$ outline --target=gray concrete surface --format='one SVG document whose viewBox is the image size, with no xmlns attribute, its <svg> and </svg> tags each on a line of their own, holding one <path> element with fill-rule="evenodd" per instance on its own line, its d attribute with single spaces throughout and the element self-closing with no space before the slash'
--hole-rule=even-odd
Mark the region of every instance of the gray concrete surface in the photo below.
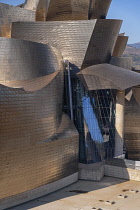
<svg viewBox="0 0 140 210">
<path fill-rule="evenodd" d="M 140 192 L 135 192 L 136 190 L 140 191 L 140 182 L 124 180 L 116 178 L 108 177 L 104 177 L 100 182 L 79 180 L 79 181 L 71 185 L 51 194 L 34 200 L 29 202 L 10 209 L 8 210 L 25 210 L 29 209 L 36 210 L 90 210 L 94 209 L 107 210 L 140 210 Z M 111 203 L 114 202 L 114 204 Z"/>
</svg>

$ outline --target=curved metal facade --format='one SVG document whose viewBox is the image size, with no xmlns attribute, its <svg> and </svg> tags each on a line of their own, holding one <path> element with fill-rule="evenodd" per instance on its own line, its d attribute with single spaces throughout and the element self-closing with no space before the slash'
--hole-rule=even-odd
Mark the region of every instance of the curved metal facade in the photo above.
<svg viewBox="0 0 140 210">
<path fill-rule="evenodd" d="M 28 80 L 47 75 L 55 72 L 56 71 L 60 71 L 58 70 L 63 69 L 62 58 L 61 53 L 56 49 L 50 46 L 32 42 L 16 39 L 2 38 L 1 36 L 0 41 L 0 49 L 1 53 L 0 60 L 0 80 L 8 81 L 13 80 Z"/>
<path fill-rule="evenodd" d="M 90 40 L 86 54 L 83 62 L 82 69 L 83 69 L 89 66 L 104 63 L 109 63 L 113 50 L 122 22 L 121 20 L 109 20 L 111 19 L 102 20 L 98 19 L 96 24 Z"/>
<path fill-rule="evenodd" d="M 1 124 L 3 128 L 3 132 L 0 133 L 2 143 L 5 142 L 7 146 L 7 148 L 11 146 L 7 143 L 17 139 L 17 144 L 26 141 L 29 137 L 30 141 L 37 141 L 34 139 L 41 139 L 41 135 L 43 135 L 44 140 L 48 138 L 55 133 L 60 124 L 62 115 L 63 79 L 63 67 L 61 54 L 55 49 L 46 45 L 20 40 L 4 38 L 0 38 L 1 44 L 1 52 L 3 52 L 0 57 L 0 62 L 1 70 L 0 74 L 1 78 L 0 84 L 4 84 L 13 82 L 13 86 L 16 87 L 16 84 L 21 85 L 26 85 L 27 81 L 31 83 L 34 80 L 31 80 L 38 77 L 41 79 L 36 81 L 44 84 L 44 88 L 35 92 L 30 93 L 22 90 L 23 89 L 15 89 L 7 88 L 1 85 L 1 104 L 2 108 L 1 113 Z M 59 71 L 56 75 L 51 78 L 48 85 L 47 84 L 48 80 L 44 82 L 44 77 L 41 77 L 46 75 L 51 76 L 55 71 Z M 7 128 L 9 131 L 9 126 L 11 129 L 15 129 L 19 130 L 14 132 L 12 136 L 10 132 L 7 132 Z M 11 123 L 11 125 L 5 124 L 6 122 Z M 9 111 L 11 112 L 5 116 L 5 115 Z M 33 136 L 30 140 L 29 136 Z M 9 99 L 7 102 L 7 97 Z"/>
<path fill-rule="evenodd" d="M 138 99 L 136 95 L 140 95 L 140 87 L 138 86 L 133 89 L 133 91 L 134 91 L 130 101 L 125 100 L 126 105 L 125 106 L 125 122 L 124 133 L 124 137 L 127 154 L 127 158 L 133 160 L 140 160 L 140 123 L 140 103 L 139 96 L 138 96 Z"/>
<path fill-rule="evenodd" d="M 62 0 L 56 1 L 58 0 L 26 0 L 26 2 L 21 6 L 27 9 L 32 10 L 36 10 L 36 20 L 39 21 L 58 21 L 75 20 L 79 20 L 98 19 L 105 19 L 110 5 L 112 0 L 64 0 L 66 1 Z"/>
<path fill-rule="evenodd" d="M 1 203 L 8 197 L 28 191 L 66 177 L 77 172 L 78 164 L 78 140 L 77 142 L 78 135 L 70 120 L 64 116 L 60 128 L 54 137 L 54 139 L 47 140 L 48 133 L 51 134 L 54 130 L 51 123 L 52 116 L 48 113 L 51 116 L 47 119 L 46 113 L 48 104 L 48 99 L 46 95 L 46 89 L 41 90 L 36 93 L 30 93 L 19 90 L 15 90 L 0 86 L 1 98 L 1 102 L 0 106 L 3 107 L 3 113 L 0 113 L 1 119 L 2 133 L 0 138 L 1 152 L 0 154 L 1 180 L 3 180 L 0 184 L 0 195 Z M 6 100 L 8 97 L 10 105 Z M 5 111 L 7 114 L 6 118 L 4 115 Z M 13 101 L 9 100 L 13 96 Z M 31 199 L 28 196 L 26 200 Z M 23 114 L 22 108 L 25 112 Z M 30 109 L 26 106 L 30 106 Z M 22 198 L 22 193 L 20 197 Z M 16 202 L 20 202 L 20 200 Z"/>
<path fill-rule="evenodd" d="M 0 166 L 1 170 L 0 177 L 2 181 L 0 184 L 0 198 L 2 203 L 6 208 L 10 206 L 10 203 L 6 204 L 7 199 L 15 200 L 13 204 L 18 204 L 23 201 L 27 201 L 31 198 L 28 196 L 22 200 L 25 194 L 30 195 L 34 193 L 33 199 L 43 194 L 40 191 L 37 195 L 35 191 L 48 184 L 62 180 L 78 172 L 78 137 L 80 134 L 80 161 L 86 163 L 92 163 L 102 161 L 108 158 L 114 157 L 115 146 L 114 142 L 115 136 L 115 97 L 116 92 L 106 88 L 124 89 L 133 85 L 138 85 L 140 80 L 133 72 L 122 69 L 112 65 L 117 65 L 126 68 L 131 65 L 130 59 L 118 57 L 122 55 L 127 39 L 122 33 L 120 37 L 118 36 L 122 20 L 109 20 L 105 19 L 111 0 L 31 0 L 27 0 L 25 4 L 15 7 L 0 3 L 1 16 L 0 25 L 0 121 L 1 128 L 0 137 L 0 145 L 1 149 L 0 158 Z M 68 87 L 69 93 L 64 100 L 73 99 L 72 111 L 74 112 L 74 122 L 79 132 L 78 134 L 71 120 L 63 113 L 63 93 Z M 77 71 L 83 70 L 80 73 L 83 83 L 89 83 L 88 91 L 85 90 L 82 84 L 76 76 Z M 64 59 L 67 64 L 67 72 L 65 72 L 65 78 L 66 86 L 64 89 Z M 71 79 L 72 87 L 66 82 L 70 80 L 70 72 L 74 72 Z M 98 82 L 92 80 L 94 72 L 95 69 L 97 74 L 93 77 L 98 77 Z M 131 133 L 131 139 L 137 136 L 138 131 Z M 128 80 L 123 81 L 122 75 L 127 75 Z M 126 131 L 129 127 L 129 113 L 126 127 Z M 108 76 L 105 81 L 106 67 L 108 68 Z M 19 195 L 20 199 L 16 202 L 16 195 Z M 139 114 L 138 105 L 135 110 Z M 135 111 L 130 114 L 136 116 Z M 136 125 L 134 120 L 134 126 L 131 126 L 135 129 Z M 118 56 L 111 59 L 112 55 Z M 2 37 L 8 37 L 12 36 L 11 39 Z M 134 96 L 138 99 L 135 92 Z M 67 108 L 69 108 L 70 101 Z"/>
<path fill-rule="evenodd" d="M 113 0 L 90 0 L 89 16 L 89 19 L 105 19 L 107 15 L 108 10 L 112 1 Z"/>
<path fill-rule="evenodd" d="M 14 38 L 21 39 L 38 42 L 46 44 L 48 43 L 54 46 L 60 50 L 62 54 L 64 59 L 69 60 L 69 62 L 73 64 L 74 67 L 80 69 L 91 65 L 110 61 L 111 56 L 120 28 L 122 21 L 120 20 L 91 20 L 87 21 L 60 21 L 52 22 L 52 21 L 37 23 L 38 22 L 32 23 L 13 23 L 12 28 L 12 37 Z M 99 32 L 103 29 L 103 33 Z"/>
<path fill-rule="evenodd" d="M 99 65 L 94 65 L 87 68 L 79 72 L 77 75 L 82 81 L 85 86 L 88 90 L 107 89 L 111 89 L 124 90 L 133 86 L 135 86 L 139 84 L 140 82 L 140 74 L 128 70 L 123 68 L 108 64 L 101 64 Z M 125 77 L 125 82 L 124 80 Z"/>
<path fill-rule="evenodd" d="M 47 14 L 49 6 L 51 0 L 39 0 L 39 1 L 36 12 L 36 21 L 46 21 Z"/>
<path fill-rule="evenodd" d="M 14 38 L 21 39 L 38 42 L 45 44 L 49 44 L 57 48 L 62 52 L 63 58 L 68 60 L 77 67 L 81 68 L 88 45 L 96 23 L 96 19 L 91 21 L 50 21 L 44 22 L 26 23 L 28 22 L 20 23 L 13 23 L 12 30 L 12 37 Z"/>
<path fill-rule="evenodd" d="M 11 24 L 12 22 L 21 21 L 35 21 L 35 11 L 32 11 L 10 5 L 5 4 L 1 3 L 0 4 L 0 11 L 1 15 L 0 20 L 0 36 L 3 37 L 10 37 L 11 35 Z"/>
<path fill-rule="evenodd" d="M 21 200 L 17 201 L 17 203 L 22 202 L 22 193 L 27 192 L 32 192 L 32 190 L 44 185 L 48 184 L 76 173 L 78 170 L 78 133 L 70 120 L 62 113 L 63 103 L 63 73 L 64 68 L 61 53 L 53 47 L 38 43 L 18 39 L 0 38 L 1 47 L 0 62 L 0 122 L 1 126 L 0 139 L 0 145 L 1 149 L 0 158 L 0 165 L 1 171 L 0 178 L 3 180 L 0 184 L 0 195 L 1 203 L 3 203 L 7 197 L 13 197 L 21 193 Z M 6 206 L 10 206 L 9 202 Z"/>
<path fill-rule="evenodd" d="M 119 35 L 116 42 L 112 56 L 118 57 L 123 55 L 125 48 L 127 44 L 128 38 L 128 36 Z"/>
<path fill-rule="evenodd" d="M 32 10 L 37 10 L 38 5 L 40 1 L 41 0 L 25 0 L 25 1 L 24 5 L 23 3 L 21 7 L 25 9 Z"/>
<path fill-rule="evenodd" d="M 131 70 L 132 64 L 132 57 L 112 57 L 110 63 L 110 64 L 123 68 L 130 70 Z"/>
<path fill-rule="evenodd" d="M 89 4 L 90 0 L 58 0 L 60 1 L 54 0 L 50 0 L 50 2 L 49 6 L 46 20 L 49 21 L 58 21 L 75 20 L 88 20 L 88 18 Z"/>
</svg>

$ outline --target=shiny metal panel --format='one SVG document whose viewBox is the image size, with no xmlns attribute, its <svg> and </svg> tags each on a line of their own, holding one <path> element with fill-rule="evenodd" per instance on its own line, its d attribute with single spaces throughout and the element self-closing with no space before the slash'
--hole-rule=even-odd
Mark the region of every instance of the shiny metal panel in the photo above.
<svg viewBox="0 0 140 210">
<path fill-rule="evenodd" d="M 0 80 L 6 81 L 7 79 L 8 81 L 15 80 L 13 81 L 20 80 L 28 80 L 47 75 L 63 69 L 62 61 L 62 57 L 60 52 L 54 48 L 50 46 L 33 42 L 32 42 L 16 39 L 2 38 L 1 36 L 0 41 Z"/>
<path fill-rule="evenodd" d="M 3 180 L 0 184 L 0 199 L 13 196 L 53 182 L 78 172 L 78 133 L 70 120 L 64 115 L 62 116 L 63 94 L 63 65 L 61 53 L 53 47 L 39 43 L 16 39 L 0 38 L 1 45 L 0 64 L 0 77 L 2 85 L 0 85 L 0 123 L 1 127 L 0 136 L 0 146 L 1 150 L 0 157 L 0 169 L 1 167 L 0 179 Z"/>
<path fill-rule="evenodd" d="M 24 8 L 28 10 L 32 10 L 36 12 L 36 21 L 46 21 L 46 18 L 48 9 L 50 2 L 50 0 L 26 0 L 24 4 L 18 5 L 22 8 Z"/>
<path fill-rule="evenodd" d="M 114 89 L 123 90 L 140 84 L 140 74 L 128 70 L 120 67 L 108 64 L 101 64 L 97 65 L 94 65 L 87 68 L 79 72 L 77 75 L 81 80 L 85 86 L 88 90 L 105 89 Z M 124 79 L 125 77 L 125 81 Z"/>
<path fill-rule="evenodd" d="M 96 20 L 92 20 L 90 21 L 52 21 L 42 22 L 26 23 L 28 22 L 20 23 L 13 23 L 12 28 L 12 36 L 13 38 L 22 39 L 26 40 L 33 41 L 45 44 L 49 44 L 57 48 L 61 51 L 62 54 L 64 59 L 67 60 L 72 63 L 75 67 L 80 68 L 81 68 L 91 36 L 96 23 Z"/>
<path fill-rule="evenodd" d="M 134 96 L 138 104 L 140 105 L 140 94 L 139 90 L 140 92 L 140 87 L 133 87 L 132 90 Z"/>
<path fill-rule="evenodd" d="M 117 56 L 122 56 L 124 52 L 125 48 L 127 44 L 128 38 L 128 36 L 119 35 L 116 42 L 112 56 L 119 57 Z"/>
<path fill-rule="evenodd" d="M 46 21 L 47 14 L 49 6 L 51 0 L 39 0 L 39 1 L 36 12 L 36 21 Z"/>
<path fill-rule="evenodd" d="M 39 90 L 48 85 L 52 82 L 57 75 L 57 74 L 61 73 L 58 71 L 56 72 L 55 72 L 51 74 L 41 77 L 36 78 L 34 79 L 28 80 L 24 80 L 8 81 L 1 81 L 0 79 L 0 84 L 1 84 L 8 87 L 15 88 L 21 88 L 25 90 L 26 91 L 34 91 Z"/>
<path fill-rule="evenodd" d="M 113 65 L 123 68 L 130 70 L 131 70 L 132 66 L 132 57 L 112 57 L 110 61 L 110 64 Z"/>
<path fill-rule="evenodd" d="M 68 60 L 72 65 L 73 63 L 73 68 L 79 68 L 91 65 L 105 62 L 109 62 L 111 54 L 113 50 L 118 34 L 122 21 L 118 20 L 90 20 L 88 21 L 53 21 L 33 23 L 13 23 L 12 30 L 12 37 L 14 38 L 40 42 L 45 44 L 48 43 L 54 46 L 60 50 L 64 58 L 64 59 Z"/>
<path fill-rule="evenodd" d="M 18 89 L 12 89 L 1 85 L 1 94 L 0 96 L 2 105 L 1 118 L 2 131 L 0 134 L 0 139 L 6 143 L 7 147 L 11 148 L 8 145 L 8 141 L 11 141 L 10 138 L 16 138 L 17 134 L 15 129 L 14 136 L 10 135 L 8 137 L 7 129 L 3 129 L 7 125 L 6 122 L 11 123 L 10 127 L 14 129 L 18 127 L 19 133 L 18 140 L 22 139 L 22 130 L 24 133 L 23 124 L 21 123 L 26 123 L 26 127 L 30 128 L 26 133 L 26 138 L 28 139 L 30 135 L 31 131 L 38 132 L 37 125 L 39 123 L 41 127 L 40 129 L 45 138 L 47 138 L 54 134 L 61 121 L 62 116 L 63 92 L 63 66 L 61 54 L 54 48 L 43 44 L 20 40 L 4 38 L 0 38 L 1 43 L 0 47 L 2 48 L 1 52 L 0 61 L 0 83 Z M 22 89 L 17 88 L 23 88 L 26 90 L 32 91 L 39 90 L 35 92 L 27 92 Z M 5 99 L 8 104 L 3 107 L 3 102 Z M 12 113 L 17 113 L 15 119 L 12 117 Z M 10 111 L 10 113 L 6 116 L 4 115 Z M 29 120 L 27 116 L 32 116 Z M 40 107 L 41 109 L 40 114 L 39 113 Z M 44 130 L 45 126 L 47 128 Z M 33 120 L 31 124 L 31 120 Z"/>
<path fill-rule="evenodd" d="M 90 0 L 89 16 L 89 19 L 105 19 L 107 15 L 108 10 L 112 1 L 113 0 Z"/>
<path fill-rule="evenodd" d="M 30 10 L 37 10 L 37 7 L 40 1 L 41 0 L 25 0 L 25 2 L 26 3 L 22 4 L 22 8 Z"/>
<path fill-rule="evenodd" d="M 27 111 L 25 111 L 24 118 L 26 118 L 26 122 L 22 117 L 22 120 L 18 117 L 19 125 L 14 127 L 15 124 L 16 112 L 7 113 L 13 118 L 13 123 L 7 121 L 7 126 L 4 127 L 10 137 L 11 134 L 11 138 L 6 146 L 3 138 L 3 144 L 1 144 L 0 163 L 1 172 L 0 177 L 2 181 L 0 184 L 0 199 L 7 197 L 15 195 L 47 184 L 63 178 L 75 173 L 78 171 L 78 134 L 75 128 L 70 120 L 64 115 L 60 127 L 55 136 L 53 140 L 47 141 L 46 134 L 43 138 L 44 131 L 52 128 L 50 125 L 50 118 L 45 124 L 45 120 L 43 117 L 45 114 L 45 108 L 43 108 L 43 104 L 47 106 L 47 96 L 44 101 L 45 95 L 47 91 L 44 88 L 43 92 L 38 92 L 38 96 L 35 100 L 35 104 L 26 96 L 28 102 L 32 107 L 36 105 L 36 112 L 33 114 L 34 109 L 32 109 L 32 115 L 38 115 L 38 119 L 37 121 L 31 117 L 31 111 L 27 117 Z M 1 92 L 3 91 L 10 95 L 11 89 L 1 87 Z M 3 100 L 3 105 L 6 109 L 6 94 L 5 96 L 5 106 Z M 39 107 L 39 101 L 44 103 Z M 22 132 L 22 138 L 19 138 L 20 132 Z M 22 123 L 22 131 L 20 128 L 20 123 Z M 21 109 L 24 107 L 22 105 L 18 107 Z M 39 116 L 42 113 L 42 120 Z M 18 113 L 20 109 L 15 109 Z M 44 99 L 40 101 L 41 96 Z M 32 126 L 34 122 L 34 129 Z M 22 102 L 23 100 L 23 94 L 22 96 Z M 10 124 L 13 126 L 10 128 Z M 27 132 L 30 130 L 30 133 Z"/>
<path fill-rule="evenodd" d="M 140 160 L 140 102 L 139 98 L 140 94 L 140 87 L 138 86 L 134 88 L 133 89 L 134 93 L 132 96 L 130 101 L 127 101 L 126 99 L 125 106 L 125 117 L 124 134 L 124 138 L 127 154 L 128 159 L 135 160 Z"/>
<path fill-rule="evenodd" d="M 90 40 L 88 48 L 83 62 L 82 69 L 83 69 L 89 66 L 103 63 L 107 63 L 110 61 L 114 46 L 116 42 L 121 25 L 122 21 L 120 20 L 105 19 L 107 20 L 98 19 L 96 24 Z"/>
<path fill-rule="evenodd" d="M 31 11 L 18 7 L 16 7 L 14 6 L 1 3 L 0 4 L 0 36 L 3 37 L 10 37 L 11 35 L 11 24 L 12 22 L 21 21 L 35 21 L 35 11 Z"/>
<path fill-rule="evenodd" d="M 49 6 L 46 20 L 49 21 L 58 21 L 75 20 L 88 20 L 88 18 L 89 4 L 90 0 L 56 0 L 50 0 L 50 2 Z"/>
</svg>

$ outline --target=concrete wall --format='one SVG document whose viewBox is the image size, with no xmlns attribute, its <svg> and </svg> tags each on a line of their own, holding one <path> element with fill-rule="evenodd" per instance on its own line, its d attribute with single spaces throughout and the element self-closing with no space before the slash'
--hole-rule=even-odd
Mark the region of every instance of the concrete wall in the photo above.
<svg viewBox="0 0 140 210">
<path fill-rule="evenodd" d="M 88 180 L 100 181 L 104 176 L 108 176 L 113 177 L 120 178 L 128 180 L 131 180 L 140 181 L 140 161 L 133 161 L 124 159 L 124 160 L 115 158 L 109 161 L 98 163 L 86 165 L 87 164 L 79 164 L 79 179 Z"/>
</svg>

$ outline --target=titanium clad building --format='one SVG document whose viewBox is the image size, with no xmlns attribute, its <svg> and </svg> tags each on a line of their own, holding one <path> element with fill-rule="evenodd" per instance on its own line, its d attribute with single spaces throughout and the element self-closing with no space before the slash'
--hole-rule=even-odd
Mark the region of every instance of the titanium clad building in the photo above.
<svg viewBox="0 0 140 210">
<path fill-rule="evenodd" d="M 125 122 L 125 130 L 126 148 L 128 151 L 128 157 L 133 158 L 130 154 L 130 142 L 127 136 L 127 130 L 130 120 L 130 112 L 135 117 L 136 115 L 130 106 L 131 102 L 127 101 L 126 113 L 124 118 L 125 100 L 125 90 L 134 86 L 133 91 L 134 96 L 137 95 L 136 100 L 138 100 L 140 80 L 140 74 L 130 71 L 131 67 L 131 58 L 121 58 L 127 42 L 128 37 L 119 34 L 122 20 L 105 19 L 108 11 L 111 0 L 80 0 L 76 1 L 68 0 L 64 1 L 50 0 L 26 0 L 25 3 L 16 7 L 4 4 L 0 4 L 1 15 L 0 26 L 0 122 L 1 126 L 0 135 L 0 181 L 0 208 L 4 209 L 55 191 L 72 183 L 78 180 L 78 163 L 89 164 L 103 162 L 111 158 L 123 156 L 124 138 L 124 120 Z M 139 135 L 130 135 L 137 142 L 139 142 Z M 135 110 L 139 115 L 139 101 Z M 122 78 L 126 77 L 126 83 Z"/>
</svg>

